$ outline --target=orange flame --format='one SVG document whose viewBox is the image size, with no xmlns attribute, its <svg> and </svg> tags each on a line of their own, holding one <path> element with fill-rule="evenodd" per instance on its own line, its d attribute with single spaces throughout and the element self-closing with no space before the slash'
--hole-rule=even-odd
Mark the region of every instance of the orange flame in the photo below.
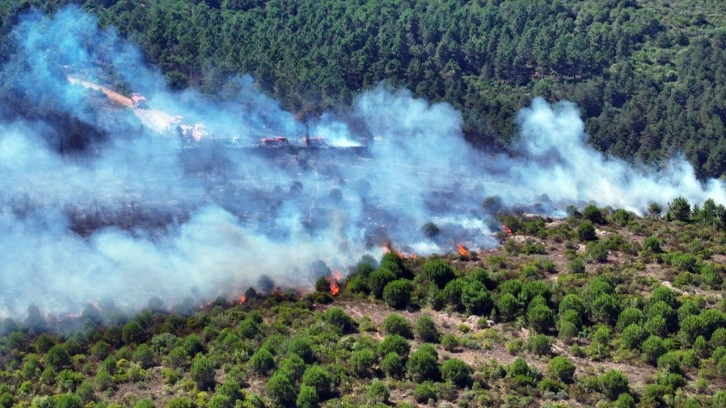
<svg viewBox="0 0 726 408">
<path fill-rule="evenodd" d="M 386 253 L 396 253 L 399 257 L 403 259 L 407 258 L 412 259 L 416 259 L 417 255 L 414 253 L 406 253 L 396 249 L 393 247 L 390 241 L 386 241 L 383 245 L 383 252 Z"/>
<path fill-rule="evenodd" d="M 513 231 L 506 225 L 502 224 L 502 230 L 509 235 L 513 235 Z"/>
<path fill-rule="evenodd" d="M 239 301 L 240 299 L 240 304 L 244 304 L 246 301 L 246 297 L 244 295 L 240 295 Z"/>
<path fill-rule="evenodd" d="M 468 256 L 470 252 L 466 247 L 460 244 L 458 244 L 457 247 L 458 253 L 462 256 Z"/>
<path fill-rule="evenodd" d="M 327 278 L 330 284 L 329 286 L 330 288 L 330 295 L 335 296 L 340 292 L 340 288 L 337 282 L 341 279 L 342 275 L 340 271 L 336 270 Z"/>
</svg>

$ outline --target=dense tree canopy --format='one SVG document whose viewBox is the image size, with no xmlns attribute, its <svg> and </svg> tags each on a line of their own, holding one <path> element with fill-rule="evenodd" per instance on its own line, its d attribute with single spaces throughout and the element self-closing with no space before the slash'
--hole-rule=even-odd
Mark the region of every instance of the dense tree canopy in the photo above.
<svg viewBox="0 0 726 408">
<path fill-rule="evenodd" d="M 140 46 L 149 62 L 160 68 L 173 88 L 195 86 L 209 92 L 217 91 L 225 79 L 249 72 L 264 90 L 280 101 L 284 107 L 304 118 L 350 103 L 356 94 L 383 81 L 413 90 L 415 94 L 436 101 L 448 101 L 463 112 L 467 139 L 483 148 L 506 147 L 514 133 L 515 112 L 534 96 L 577 101 L 596 149 L 655 164 L 679 150 L 694 164 L 700 177 L 719 177 L 726 173 L 726 30 L 723 26 L 723 11 L 719 1 L 664 3 L 653 0 L 560 2 L 520 0 L 458 2 L 454 0 L 383 1 L 349 2 L 338 0 L 267 1 L 215 0 L 110 1 L 87 0 L 81 6 Z M 9 56 L 12 46 L 8 35 L 19 14 L 35 6 L 49 12 L 71 1 L 2 0 L 0 10 L 0 56 Z M 13 102 L 16 96 L 2 89 L 0 99 Z"/>
</svg>

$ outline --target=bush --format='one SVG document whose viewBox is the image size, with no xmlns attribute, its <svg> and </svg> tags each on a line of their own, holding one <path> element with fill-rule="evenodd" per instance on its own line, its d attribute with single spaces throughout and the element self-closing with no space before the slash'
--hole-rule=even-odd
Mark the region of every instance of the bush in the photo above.
<svg viewBox="0 0 726 408">
<path fill-rule="evenodd" d="M 454 269 L 445 261 L 441 259 L 433 259 L 425 262 L 421 270 L 421 273 L 425 279 L 436 284 L 440 288 L 444 288 L 449 281 L 453 280 L 456 276 Z"/>
<path fill-rule="evenodd" d="M 275 363 L 273 355 L 265 348 L 260 348 L 250 359 L 250 367 L 258 374 L 264 376 L 268 375 L 275 367 Z"/>
<path fill-rule="evenodd" d="M 71 393 L 67 393 L 62 395 L 55 400 L 54 408 L 82 408 L 84 407 L 83 403 L 79 397 Z"/>
<path fill-rule="evenodd" d="M 135 320 L 131 320 L 124 325 L 122 329 L 122 339 L 123 343 L 127 345 L 136 344 L 141 344 L 145 342 L 147 338 L 146 333 L 143 327 Z"/>
<path fill-rule="evenodd" d="M 631 325 L 631 324 L 640 325 L 642 326 L 644 320 L 644 316 L 643 311 L 639 309 L 634 307 L 627 307 L 619 314 L 616 326 L 618 329 L 622 330 Z"/>
<path fill-rule="evenodd" d="M 504 293 L 500 298 L 497 307 L 501 315 L 505 321 L 511 321 L 515 319 L 521 312 L 522 305 L 513 294 L 509 293 Z"/>
<path fill-rule="evenodd" d="M 590 260 L 594 262 L 602 263 L 607 262 L 608 254 L 608 249 L 605 243 L 601 241 L 597 241 L 588 243 L 587 248 L 587 253 Z"/>
<path fill-rule="evenodd" d="M 631 324 L 626 327 L 621 335 L 621 347 L 628 349 L 639 349 L 641 344 L 646 338 L 648 335 L 644 328 L 640 325 L 636 324 Z"/>
<path fill-rule="evenodd" d="M 523 358 L 519 357 L 513 361 L 510 365 L 508 371 L 508 376 L 513 378 L 519 376 L 528 376 L 526 377 L 533 375 L 526 361 Z"/>
<path fill-rule="evenodd" d="M 443 380 L 452 382 L 455 385 L 460 388 L 468 387 L 471 385 L 472 381 L 471 375 L 473 371 L 470 366 L 460 359 L 449 359 L 442 364 L 441 368 L 441 372 Z"/>
<path fill-rule="evenodd" d="M 641 347 L 643 359 L 646 362 L 650 364 L 656 364 L 658 358 L 662 355 L 667 351 L 665 345 L 664 347 L 663 341 L 659 336 L 651 335 L 642 343 Z"/>
<path fill-rule="evenodd" d="M 574 376 L 576 369 L 575 365 L 568 359 L 560 356 L 556 356 L 549 362 L 548 367 L 549 373 L 552 378 L 559 380 L 566 383 L 570 383 L 574 380 Z"/>
<path fill-rule="evenodd" d="M 649 251 L 653 253 L 661 253 L 662 251 L 661 241 L 656 237 L 654 236 L 648 236 L 644 241 L 643 245 L 643 249 Z"/>
<path fill-rule="evenodd" d="M 390 395 L 389 391 L 385 384 L 377 379 L 372 382 L 368 388 L 367 395 L 368 402 L 371 404 L 386 404 Z"/>
<path fill-rule="evenodd" d="M 347 314 L 339 307 L 332 307 L 325 312 L 322 316 L 323 320 L 326 321 L 337 328 L 341 334 L 348 334 L 353 333 L 357 331 L 357 322 Z"/>
<path fill-rule="evenodd" d="M 488 315 L 493 307 L 493 303 L 487 289 L 484 284 L 477 280 L 474 280 L 464 287 L 461 294 L 461 301 L 467 313 L 477 315 Z"/>
<path fill-rule="evenodd" d="M 295 354 L 299 356 L 304 362 L 309 363 L 313 361 L 314 357 L 311 343 L 309 339 L 305 337 L 297 337 L 292 339 L 288 345 L 288 349 L 287 350 L 288 354 Z"/>
<path fill-rule="evenodd" d="M 459 340 L 455 335 L 450 333 L 446 333 L 441 339 L 441 344 L 446 351 L 452 352 L 456 350 L 459 346 Z"/>
<path fill-rule="evenodd" d="M 294 406 L 296 402 L 296 394 L 292 384 L 288 377 L 281 373 L 275 373 L 269 380 L 265 386 L 265 391 L 268 397 L 271 400 L 274 407 L 287 408 Z"/>
<path fill-rule="evenodd" d="M 592 302 L 591 309 L 591 313 L 594 320 L 610 324 L 614 323 L 617 319 L 619 314 L 619 304 L 618 300 L 614 295 L 606 294 L 601 294 Z"/>
<path fill-rule="evenodd" d="M 71 365 L 71 359 L 66 350 L 60 345 L 56 344 L 51 347 L 47 352 L 45 358 L 45 362 L 56 370 L 58 371 Z"/>
<path fill-rule="evenodd" d="M 315 408 L 319 406 L 319 397 L 317 392 L 315 388 L 311 386 L 302 385 L 296 399 L 296 406 L 299 408 Z"/>
<path fill-rule="evenodd" d="M 421 342 L 432 343 L 438 343 L 439 341 L 440 335 L 436 326 L 432 318 L 427 314 L 421 314 L 415 323 L 414 327 L 414 331 L 416 336 Z"/>
<path fill-rule="evenodd" d="M 383 340 L 378 346 L 378 352 L 380 356 L 385 356 L 393 352 L 400 356 L 404 357 L 408 356 L 411 346 L 409 342 L 406 339 L 399 335 L 387 335 Z"/>
<path fill-rule="evenodd" d="M 621 394 L 629 392 L 628 378 L 624 373 L 613 369 L 601 375 L 598 379 L 598 384 L 601 392 L 607 397 L 612 400 L 614 400 Z"/>
<path fill-rule="evenodd" d="M 412 380 L 416 382 L 433 381 L 438 381 L 440 377 L 440 371 L 437 361 L 438 357 L 436 351 L 430 346 L 424 344 L 415 352 L 409 358 L 407 365 L 407 371 Z"/>
<path fill-rule="evenodd" d="M 400 356 L 396 352 L 391 352 L 386 355 L 381 362 L 381 369 L 388 377 L 397 378 L 402 377 L 404 370 L 404 363 Z"/>
<path fill-rule="evenodd" d="M 139 363 L 141 367 L 145 369 L 150 367 L 154 365 L 154 356 L 153 352 L 150 347 L 146 344 L 140 344 L 134 352 L 132 357 L 133 361 Z"/>
<path fill-rule="evenodd" d="M 396 280 L 396 274 L 389 270 L 385 268 L 380 268 L 375 271 L 371 273 L 368 279 L 368 285 L 370 288 L 371 292 L 376 298 L 380 299 L 382 298 L 384 289 L 389 282 Z"/>
<path fill-rule="evenodd" d="M 332 391 L 333 381 L 333 376 L 323 367 L 318 365 L 308 366 L 303 375 L 302 384 L 313 387 L 321 398 L 325 399 L 329 397 Z"/>
<path fill-rule="evenodd" d="M 689 222 L 691 214 L 691 208 L 689 203 L 687 199 L 681 196 L 679 196 L 672 201 L 667 204 L 668 210 L 666 216 L 670 219 L 685 222 Z"/>
<path fill-rule="evenodd" d="M 414 397 L 417 402 L 424 404 L 426 404 L 430 401 L 437 401 L 436 388 L 432 381 L 427 381 L 417 385 L 414 391 Z"/>
<path fill-rule="evenodd" d="M 384 320 L 382 324 L 382 328 L 384 333 L 391 334 L 396 334 L 408 339 L 413 339 L 413 330 L 409 321 L 400 315 L 394 313 L 387 316 Z"/>
<path fill-rule="evenodd" d="M 527 320 L 529 324 L 535 331 L 543 333 L 549 332 L 552 328 L 553 324 L 553 315 L 552 310 L 548 307 L 544 305 L 537 305 L 528 309 L 527 316 Z"/>
<path fill-rule="evenodd" d="M 593 241 L 597 239 L 596 233 L 593 224 L 589 221 L 584 221 L 577 227 L 576 231 L 577 235 L 581 241 Z"/>
<path fill-rule="evenodd" d="M 213 364 L 210 359 L 200 354 L 195 358 L 190 370 L 190 375 L 192 379 L 196 384 L 199 390 L 204 391 L 212 390 L 215 385 L 215 369 Z"/>
<path fill-rule="evenodd" d="M 362 378 L 367 377 L 371 374 L 371 370 L 376 361 L 374 353 L 369 349 L 365 348 L 367 349 L 357 350 L 352 353 L 350 359 L 350 364 L 353 371 L 357 376 Z"/>
<path fill-rule="evenodd" d="M 543 356 L 548 355 L 552 352 L 552 343 L 550 337 L 546 335 L 542 334 L 536 334 L 528 338 L 527 347 L 528 351 L 534 354 Z"/>
<path fill-rule="evenodd" d="M 405 279 L 398 279 L 387 284 L 384 289 L 383 296 L 384 301 L 391 307 L 395 309 L 404 309 L 410 302 L 413 289 L 413 285 L 412 281 Z"/>
</svg>

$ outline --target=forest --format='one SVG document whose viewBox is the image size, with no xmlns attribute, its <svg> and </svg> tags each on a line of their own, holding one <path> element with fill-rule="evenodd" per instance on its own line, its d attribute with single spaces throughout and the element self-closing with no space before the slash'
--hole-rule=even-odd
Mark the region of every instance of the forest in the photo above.
<svg viewBox="0 0 726 408">
<path fill-rule="evenodd" d="M 148 2 L 141 0 L 90 0 L 78 5 L 97 16 L 103 26 L 111 27 L 140 47 L 149 64 L 159 67 L 173 89 L 196 87 L 213 95 L 231 77 L 249 73 L 261 89 L 303 120 L 330 110 L 344 110 L 359 93 L 382 82 L 409 89 L 433 102 L 446 101 L 464 114 L 466 138 L 475 146 L 490 151 L 507 150 L 516 136 L 515 113 L 537 95 L 552 101 L 567 99 L 577 103 L 586 122 L 591 144 L 601 151 L 634 162 L 658 167 L 669 157 L 683 154 L 694 167 L 700 179 L 723 177 L 726 173 L 726 48 L 725 5 L 720 1 L 587 0 L 581 2 L 512 0 L 443 1 L 241 0 L 167 0 Z M 21 15 L 33 7 L 51 13 L 70 1 L 1 0 L 0 58 L 6 59 L 14 52 L 10 34 Z M 12 90 L 0 90 L 0 102 L 17 115 L 25 115 Z"/>
<path fill-rule="evenodd" d="M 266 275 L 236 299 L 220 297 L 200 306 L 190 299 L 172 306 L 153 298 L 141 312 L 127 315 L 110 300 L 88 305 L 78 316 L 48 318 L 31 305 L 26 318 L 0 321 L 0 404 L 4 407 L 127 407 L 220 408 L 243 407 L 454 407 L 583 407 L 726 407 L 726 302 L 724 295 L 726 240 L 724 208 L 709 201 L 701 209 L 679 196 L 664 209 L 654 204 L 647 216 L 589 205 L 581 209 L 572 207 L 564 220 L 502 213 L 498 219 L 508 227 L 498 233 L 500 248 L 420 258 L 392 250 L 378 259 L 366 254 L 343 278 L 321 273 L 313 290 L 279 286 Z"/>
</svg>

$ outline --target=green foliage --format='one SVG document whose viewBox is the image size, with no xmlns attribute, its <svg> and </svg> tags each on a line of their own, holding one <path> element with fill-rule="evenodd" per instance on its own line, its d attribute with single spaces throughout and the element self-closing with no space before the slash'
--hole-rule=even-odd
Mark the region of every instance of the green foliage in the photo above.
<svg viewBox="0 0 726 408">
<path fill-rule="evenodd" d="M 628 377 L 623 373 L 615 369 L 607 371 L 598 378 L 598 384 L 601 392 L 607 397 L 612 400 L 614 400 L 622 394 L 629 392 Z"/>
<path fill-rule="evenodd" d="M 215 385 L 215 368 L 211 360 L 200 354 L 196 356 L 190 370 L 190 375 L 199 390 L 205 391 L 213 389 Z"/>
<path fill-rule="evenodd" d="M 577 227 L 576 231 L 577 235 L 581 241 L 593 241 L 597 239 L 596 233 L 593 224 L 589 221 L 584 221 Z"/>
<path fill-rule="evenodd" d="M 623 331 L 620 338 L 622 347 L 628 349 L 639 349 L 641 344 L 645 340 L 648 335 L 645 329 L 641 325 L 637 324 L 629 324 Z"/>
<path fill-rule="evenodd" d="M 438 343 L 439 341 L 440 335 L 435 323 L 431 317 L 427 314 L 421 314 L 416 321 L 414 327 L 414 332 L 417 339 L 422 342 L 431 343 Z"/>
<path fill-rule="evenodd" d="M 307 368 L 304 373 L 302 379 L 302 385 L 313 387 L 316 391 L 318 396 L 322 399 L 326 399 L 331 395 L 333 384 L 333 378 L 329 371 L 323 367 L 318 365 L 312 365 Z"/>
<path fill-rule="evenodd" d="M 454 358 L 445 361 L 441 367 L 442 380 L 451 382 L 458 387 L 462 388 L 471 386 L 472 380 L 471 376 L 473 372 L 472 368 L 462 360 Z"/>
<path fill-rule="evenodd" d="M 387 284 L 383 291 L 383 298 L 389 306 L 395 309 L 402 309 L 407 307 L 410 303 L 413 290 L 413 285 L 412 281 L 405 279 L 398 279 Z"/>
<path fill-rule="evenodd" d="M 54 408 L 83 408 L 84 406 L 82 400 L 78 396 L 71 393 L 67 393 L 62 395 L 55 401 Z"/>
<path fill-rule="evenodd" d="M 449 333 L 445 333 L 441 338 L 440 342 L 443 348 L 448 351 L 452 352 L 456 350 L 460 345 L 459 340 L 455 334 Z"/>
<path fill-rule="evenodd" d="M 657 237 L 653 236 L 649 236 L 644 240 L 643 245 L 643 249 L 646 250 L 650 251 L 657 254 L 662 252 L 661 241 Z"/>
<path fill-rule="evenodd" d="M 497 308 L 504 321 L 511 321 L 521 313 L 522 306 L 518 299 L 514 295 L 510 293 L 504 293 L 499 299 L 497 303 Z"/>
<path fill-rule="evenodd" d="M 569 383 L 573 382 L 576 369 L 575 365 L 568 359 L 561 356 L 557 356 L 551 359 L 548 365 L 548 370 L 551 377 L 555 379 L 559 380 L 565 383 Z"/>
<path fill-rule="evenodd" d="M 339 307 L 332 307 L 322 314 L 322 318 L 329 323 L 335 327 L 339 330 L 341 334 L 347 334 L 356 332 L 358 325 L 356 321 L 351 317 L 347 314 Z"/>
<path fill-rule="evenodd" d="M 552 352 L 552 344 L 551 339 L 549 336 L 542 334 L 535 334 L 537 335 L 530 336 L 527 340 L 527 348 L 531 353 L 543 356 L 548 355 Z"/>
<path fill-rule="evenodd" d="M 403 359 L 395 352 L 390 352 L 382 359 L 381 364 L 381 370 L 389 377 L 398 378 L 402 377 L 405 367 Z"/>
<path fill-rule="evenodd" d="M 454 269 L 445 261 L 441 259 L 427 260 L 421 269 L 422 276 L 427 280 L 436 284 L 440 288 L 444 288 L 446 284 L 455 278 L 456 276 Z"/>
<path fill-rule="evenodd" d="M 135 320 L 131 320 L 125 324 L 122 328 L 122 340 L 125 344 L 129 345 L 134 344 L 140 344 L 146 341 L 146 332 L 142 326 Z"/>
<path fill-rule="evenodd" d="M 368 402 L 372 404 L 386 404 L 390 396 L 390 392 L 387 386 L 381 381 L 376 379 L 371 382 L 368 388 L 367 395 Z"/>
<path fill-rule="evenodd" d="M 350 359 L 350 365 L 352 370 L 355 375 L 361 378 L 365 378 L 369 376 L 372 372 L 373 367 L 376 362 L 375 353 L 371 350 L 366 348 L 366 349 L 357 350 L 352 353 Z"/>
<path fill-rule="evenodd" d="M 403 356 L 404 357 L 408 356 L 411 346 L 409 342 L 403 337 L 399 335 L 387 335 L 383 340 L 378 347 L 378 352 L 380 356 L 386 356 L 390 353 L 395 353 L 399 356 Z"/>
<path fill-rule="evenodd" d="M 36 338 L 35 343 L 35 347 L 36 351 L 40 354 L 44 354 L 49 351 L 52 347 L 56 345 L 56 341 L 50 335 L 46 333 L 42 333 Z"/>
<path fill-rule="evenodd" d="M 593 320 L 610 324 L 614 323 L 618 317 L 620 311 L 619 308 L 619 302 L 615 296 L 607 294 L 603 294 L 594 299 L 591 306 L 591 315 Z"/>
<path fill-rule="evenodd" d="M 311 386 L 306 385 L 302 385 L 296 399 L 296 406 L 299 408 L 315 408 L 319 406 L 319 397 L 317 392 L 315 388 Z"/>
<path fill-rule="evenodd" d="M 664 344 L 663 345 L 663 341 L 659 336 L 652 335 L 643 342 L 641 346 L 642 354 L 644 361 L 650 364 L 656 364 L 658 358 L 662 355 L 667 351 Z"/>
<path fill-rule="evenodd" d="M 409 377 L 414 381 L 420 383 L 426 381 L 438 381 L 440 377 L 440 370 L 437 362 L 438 356 L 434 348 L 424 344 L 410 356 L 407 365 L 407 372 Z"/>
<path fill-rule="evenodd" d="M 601 224 L 601 225 L 606 223 L 605 219 L 600 209 L 598 209 L 594 204 L 588 204 L 582 211 L 582 217 L 587 220 L 594 224 Z"/>
<path fill-rule="evenodd" d="M 467 313 L 477 315 L 483 315 L 485 316 L 489 314 L 493 307 L 493 301 L 492 301 L 488 291 L 484 284 L 477 280 L 473 280 L 463 288 L 461 295 L 461 301 Z"/>
<path fill-rule="evenodd" d="M 628 326 L 632 324 L 638 325 L 642 325 L 644 320 L 644 315 L 641 309 L 633 307 L 627 307 L 620 312 L 617 322 L 616 327 L 621 330 Z"/>
<path fill-rule="evenodd" d="M 56 370 L 60 370 L 70 365 L 72 360 L 63 346 L 55 344 L 47 352 L 45 358 L 46 363 L 52 367 Z"/>
<path fill-rule="evenodd" d="M 396 274 L 389 270 L 381 267 L 369 275 L 368 284 L 370 288 L 372 294 L 378 299 L 382 299 L 384 290 L 388 283 L 396 280 Z"/>
<path fill-rule="evenodd" d="M 382 329 L 384 333 L 389 334 L 396 334 L 408 339 L 413 339 L 413 329 L 411 325 L 407 319 L 398 314 L 392 313 L 387 316 L 384 320 L 382 324 Z"/>
<path fill-rule="evenodd" d="M 542 333 L 546 333 L 552 329 L 554 324 L 552 310 L 548 307 L 544 305 L 537 305 L 533 307 L 530 307 L 527 313 L 527 323 L 536 331 Z"/>
<path fill-rule="evenodd" d="M 684 222 L 689 222 L 691 217 L 691 207 L 687 199 L 681 196 L 674 199 L 668 203 L 668 207 L 667 216 L 671 219 Z"/>
<path fill-rule="evenodd" d="M 250 366 L 255 373 L 259 375 L 264 376 L 269 375 L 273 371 L 275 367 L 275 363 L 273 355 L 265 348 L 260 348 L 250 359 Z"/>
<path fill-rule="evenodd" d="M 275 373 L 267 382 L 265 386 L 265 391 L 273 406 L 281 408 L 286 408 L 294 406 L 296 402 L 296 393 L 290 380 L 283 373 Z"/>
<path fill-rule="evenodd" d="M 418 384 L 414 391 L 414 397 L 417 402 L 424 404 L 428 403 L 430 401 L 436 401 L 437 399 L 436 388 L 432 381 L 427 381 Z"/>
</svg>

